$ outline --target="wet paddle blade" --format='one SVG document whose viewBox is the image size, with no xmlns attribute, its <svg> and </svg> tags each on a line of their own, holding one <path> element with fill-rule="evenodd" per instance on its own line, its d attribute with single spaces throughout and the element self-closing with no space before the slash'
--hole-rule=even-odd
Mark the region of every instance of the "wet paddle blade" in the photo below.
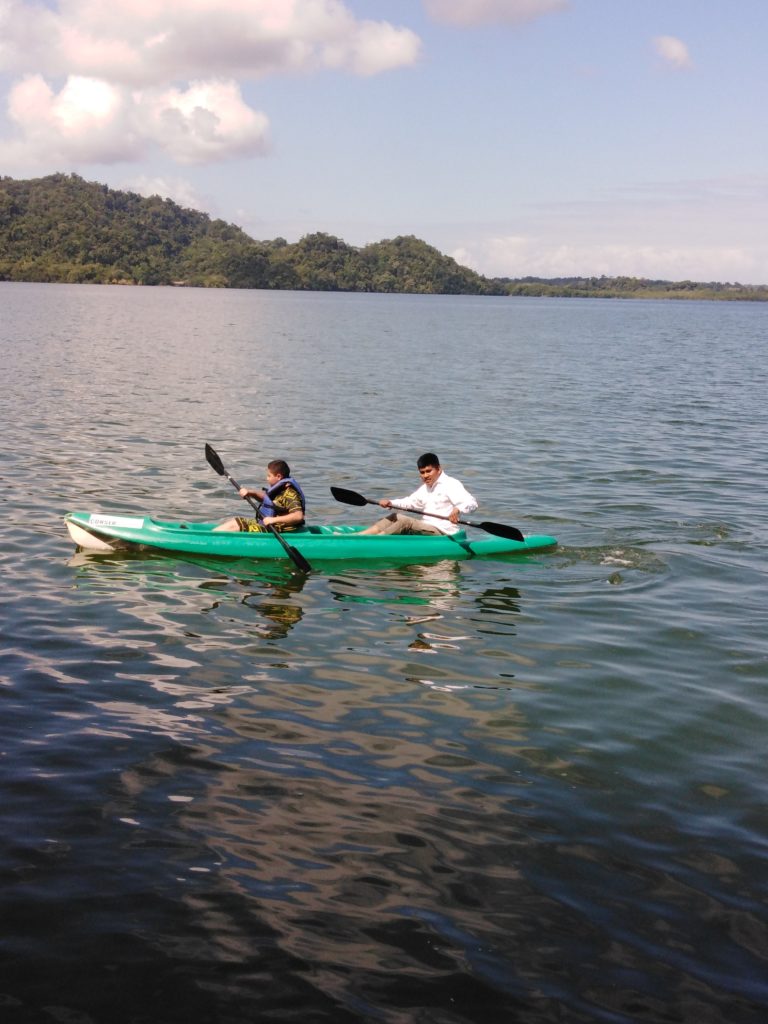
<svg viewBox="0 0 768 1024">
<path fill-rule="evenodd" d="M 523 534 L 518 528 L 497 523 L 484 521 L 479 523 L 471 523 L 470 525 L 480 528 L 490 534 L 507 539 L 523 542 L 525 538 Z"/>
<path fill-rule="evenodd" d="M 205 456 L 208 463 L 215 472 L 219 475 L 225 476 L 227 474 L 221 459 L 215 450 L 207 442 L 205 445 Z"/>
<path fill-rule="evenodd" d="M 374 502 L 370 502 L 365 497 L 358 493 L 347 489 L 334 486 L 331 486 L 330 490 L 334 498 L 340 502 L 356 506 L 364 506 L 367 504 L 377 504 Z"/>
<path fill-rule="evenodd" d="M 313 571 L 311 565 L 303 555 L 296 548 L 291 545 L 286 544 L 285 546 L 289 556 L 299 570 L 305 573 L 310 573 Z M 277 533 L 274 534 L 278 537 Z"/>
</svg>

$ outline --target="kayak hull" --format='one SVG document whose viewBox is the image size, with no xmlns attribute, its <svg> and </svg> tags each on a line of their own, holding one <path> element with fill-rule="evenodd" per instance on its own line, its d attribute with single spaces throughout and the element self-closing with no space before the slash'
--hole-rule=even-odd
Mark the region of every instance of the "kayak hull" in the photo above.
<svg viewBox="0 0 768 1024">
<path fill-rule="evenodd" d="M 71 512 L 64 519 L 71 538 L 79 548 L 104 553 L 132 547 L 146 547 L 181 553 L 222 557 L 261 559 L 287 559 L 286 550 L 271 533 L 215 532 L 216 523 L 165 521 L 146 515 L 128 516 L 86 512 Z M 434 559 L 461 559 L 526 554 L 555 546 L 557 542 L 552 536 L 530 535 L 522 542 L 485 534 L 469 537 L 463 530 L 451 535 L 398 534 L 394 535 L 360 535 L 364 527 L 359 525 L 324 525 L 307 527 L 282 535 L 285 541 L 300 552 L 309 561 L 393 559 L 415 562 Z"/>
</svg>

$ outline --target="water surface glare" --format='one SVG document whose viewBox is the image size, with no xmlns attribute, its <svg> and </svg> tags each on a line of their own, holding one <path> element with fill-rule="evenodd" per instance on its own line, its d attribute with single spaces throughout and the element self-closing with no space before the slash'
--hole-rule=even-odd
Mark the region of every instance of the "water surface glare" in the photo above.
<svg viewBox="0 0 768 1024">
<path fill-rule="evenodd" d="M 242 1024 L 259 1021 L 463 1024 L 609 1022 L 756 1024 L 768 1017 L 768 792 L 764 762 L 768 731 L 766 308 L 759 304 L 342 295 L 0 284 L 3 412 L 0 626 L 0 922 L 0 1020 L 5 1024 Z M 91 555 L 75 552 L 61 519 L 72 508 L 209 520 L 242 511 L 233 489 L 204 462 L 208 440 L 240 483 L 259 485 L 267 459 L 285 456 L 306 489 L 316 521 L 373 521 L 375 509 L 337 505 L 328 490 L 334 483 L 376 498 L 414 490 L 417 454 L 432 449 L 481 501 L 478 517 L 558 536 L 559 548 L 533 557 L 424 565 L 327 564 L 302 577 L 284 560 L 264 564 L 146 553 Z"/>
</svg>

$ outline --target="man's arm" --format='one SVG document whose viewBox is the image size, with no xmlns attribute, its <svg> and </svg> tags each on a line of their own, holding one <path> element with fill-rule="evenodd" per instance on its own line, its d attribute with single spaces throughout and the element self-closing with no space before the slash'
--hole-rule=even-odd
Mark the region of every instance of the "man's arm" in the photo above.
<svg viewBox="0 0 768 1024">
<path fill-rule="evenodd" d="M 460 481 L 453 479 L 446 492 L 449 499 L 460 514 L 467 514 L 476 511 L 478 507 L 478 502 L 474 497 L 464 486 Z"/>
</svg>

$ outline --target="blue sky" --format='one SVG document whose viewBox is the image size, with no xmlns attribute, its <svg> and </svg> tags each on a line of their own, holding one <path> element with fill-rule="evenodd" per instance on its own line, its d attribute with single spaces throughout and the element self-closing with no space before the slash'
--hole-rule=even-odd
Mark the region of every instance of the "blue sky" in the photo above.
<svg viewBox="0 0 768 1024">
<path fill-rule="evenodd" d="M 0 173 L 22 179 L 64 170 L 114 187 L 164 195 L 242 226 L 252 237 L 296 239 L 323 230 L 357 245 L 410 233 L 490 276 L 609 274 L 768 284 L 768 144 L 766 139 L 768 4 L 762 0 L 293 0 L 0 0 Z"/>
</svg>

